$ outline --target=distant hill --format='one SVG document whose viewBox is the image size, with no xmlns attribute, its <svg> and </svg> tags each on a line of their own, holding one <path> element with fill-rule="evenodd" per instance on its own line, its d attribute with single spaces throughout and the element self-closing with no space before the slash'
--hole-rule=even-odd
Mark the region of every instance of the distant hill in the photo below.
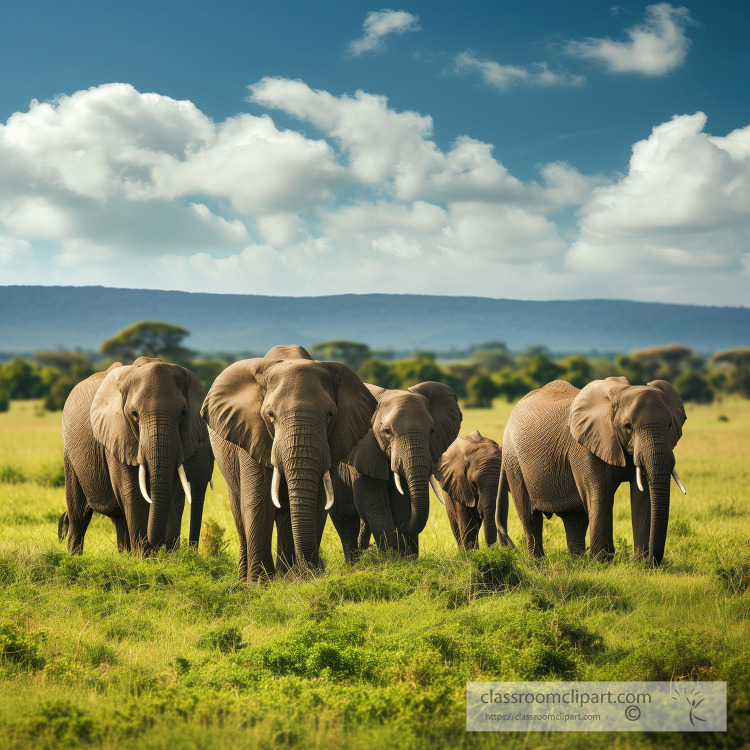
<svg viewBox="0 0 750 750">
<path fill-rule="evenodd" d="M 417 349 L 447 352 L 488 341 L 504 341 L 510 349 L 517 351 L 532 345 L 544 345 L 554 352 L 622 352 L 676 342 L 705 354 L 736 346 L 750 346 L 750 308 L 709 307 L 601 300 L 535 302 L 471 297 L 373 294 L 294 298 L 247 295 L 228 295 L 90 287 L 0 286 L 0 353 L 27 353 L 61 347 L 96 351 L 103 341 L 123 328 L 139 320 L 161 320 L 183 326 L 192 332 L 186 345 L 201 352 L 264 352 L 277 343 L 298 343 L 304 345 L 339 338 L 365 342 L 373 348 L 406 351 Z"/>
</svg>

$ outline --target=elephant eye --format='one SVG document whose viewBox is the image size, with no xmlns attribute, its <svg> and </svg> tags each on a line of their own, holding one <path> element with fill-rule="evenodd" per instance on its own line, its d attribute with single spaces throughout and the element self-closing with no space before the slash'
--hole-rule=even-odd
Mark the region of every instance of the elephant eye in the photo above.
<svg viewBox="0 0 750 750">
<path fill-rule="evenodd" d="M 134 420 L 137 421 L 138 421 L 138 414 L 136 410 L 132 410 L 131 414 Z"/>
<path fill-rule="evenodd" d="M 267 413 L 269 420 L 273 421 L 275 418 L 275 416 L 272 410 L 268 410 Z"/>
<path fill-rule="evenodd" d="M 387 428 L 383 428 L 383 434 L 390 437 L 392 433 L 391 434 L 391 429 L 386 427 Z"/>
</svg>

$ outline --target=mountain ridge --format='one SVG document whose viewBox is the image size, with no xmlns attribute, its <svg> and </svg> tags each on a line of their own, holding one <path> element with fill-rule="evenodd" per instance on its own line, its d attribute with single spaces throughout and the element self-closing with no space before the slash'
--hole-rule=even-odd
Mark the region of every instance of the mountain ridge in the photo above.
<svg viewBox="0 0 750 750">
<path fill-rule="evenodd" d="M 375 349 L 452 351 L 489 341 L 503 341 L 514 351 L 540 344 L 555 352 L 620 352 L 678 342 L 704 354 L 737 346 L 750 346 L 750 309 L 742 307 L 703 306 L 607 299 L 538 301 L 499 299 L 484 297 L 395 294 L 347 294 L 316 297 L 287 297 L 119 288 L 95 286 L 0 286 L 0 353 L 23 353 L 60 348 L 96 351 L 102 342 L 123 328 L 141 320 L 162 320 L 183 326 L 191 332 L 184 344 L 201 352 L 264 352 L 277 343 L 299 343 L 305 346 L 331 339 L 349 339 L 363 342 Z"/>
</svg>

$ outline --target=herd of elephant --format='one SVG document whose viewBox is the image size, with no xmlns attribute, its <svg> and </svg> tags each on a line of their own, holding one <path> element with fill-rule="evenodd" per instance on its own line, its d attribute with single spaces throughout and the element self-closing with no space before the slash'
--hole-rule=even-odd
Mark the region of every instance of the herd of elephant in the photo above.
<svg viewBox="0 0 750 750">
<path fill-rule="evenodd" d="M 76 385 L 65 404 L 62 421 L 67 510 L 59 519 L 58 534 L 73 555 L 82 553 L 85 533 L 94 510 L 113 519 L 119 550 L 178 546 L 185 498 L 191 503 L 189 543 L 198 545 L 205 497 L 216 461 L 228 487 L 229 500 L 239 539 L 239 579 L 253 582 L 278 572 L 321 568 L 320 542 L 328 515 L 340 537 L 346 562 L 353 562 L 374 538 L 379 548 L 416 556 L 429 513 L 429 485 L 443 502 L 459 549 L 476 548 L 482 525 L 486 543 L 516 547 L 507 535 L 508 493 L 512 494 L 531 555 L 543 556 L 542 517 L 561 516 L 570 555 L 583 556 L 590 526 L 590 554 L 599 560 L 613 557 L 613 508 L 615 491 L 622 482 L 629 482 L 635 557 L 661 562 L 664 553 L 670 502 L 670 474 L 684 492 L 675 470 L 674 449 L 687 416 L 677 391 L 666 380 L 633 387 L 623 376 L 594 381 L 581 389 L 558 380 L 528 394 L 514 407 L 504 433 L 503 447 L 476 431 L 458 438 L 462 415 L 454 392 L 446 385 L 430 381 L 399 391 L 366 384 L 344 363 L 316 361 L 300 346 L 275 346 L 263 357 L 240 361 L 225 368 L 205 395 L 199 379 L 185 367 L 142 356 L 129 366 L 118 363 Z M 276 559 L 271 548 L 276 527 Z"/>
</svg>

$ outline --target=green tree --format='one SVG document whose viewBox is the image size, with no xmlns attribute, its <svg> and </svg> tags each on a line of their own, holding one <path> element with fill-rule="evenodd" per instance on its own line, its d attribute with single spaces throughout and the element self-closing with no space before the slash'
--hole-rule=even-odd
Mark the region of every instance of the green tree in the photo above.
<svg viewBox="0 0 750 750">
<path fill-rule="evenodd" d="M 380 386 L 384 388 L 392 388 L 397 387 L 396 379 L 392 371 L 391 365 L 378 359 L 371 358 L 364 361 L 358 371 L 358 375 L 364 382 Z"/>
<path fill-rule="evenodd" d="M 738 393 L 750 399 L 750 348 L 743 347 L 736 348 L 722 351 L 715 354 L 711 357 L 711 362 L 715 364 L 724 365 L 727 369 L 727 390 L 732 393 Z"/>
<path fill-rule="evenodd" d="M 656 379 L 662 379 L 671 382 L 675 380 L 686 364 L 694 355 L 690 348 L 677 344 L 654 347 L 634 352 L 630 355 L 640 362 L 643 369 L 645 378 L 649 381 Z"/>
<path fill-rule="evenodd" d="M 309 349 L 310 356 L 317 360 L 342 362 L 347 365 L 356 372 L 359 370 L 364 361 L 373 356 L 367 344 L 346 340 L 333 340 L 312 345 Z"/>
<path fill-rule="evenodd" d="M 593 367 L 587 358 L 581 355 L 572 355 L 562 360 L 559 364 L 563 368 L 563 372 L 560 376 L 561 379 L 569 382 L 576 387 L 583 388 L 586 384 L 592 380 Z"/>
<path fill-rule="evenodd" d="M 190 369 L 194 372 L 201 382 L 206 393 L 207 393 L 216 378 L 230 364 L 225 359 L 201 359 L 190 361 Z"/>
<path fill-rule="evenodd" d="M 497 395 L 503 397 L 510 403 L 519 399 L 531 391 L 535 389 L 536 385 L 526 378 L 523 374 L 515 372 L 509 368 L 507 368 L 493 376 L 493 378 L 497 386 Z"/>
<path fill-rule="evenodd" d="M 536 354 L 529 359 L 522 370 L 522 375 L 532 382 L 537 387 L 541 387 L 546 384 L 559 378 L 563 372 L 563 368 L 544 354 Z"/>
<path fill-rule="evenodd" d="M 482 348 L 474 350 L 471 356 L 471 360 L 476 363 L 489 374 L 498 372 L 504 368 L 513 366 L 514 362 L 512 355 L 510 355 L 503 345 L 503 348 Z"/>
<path fill-rule="evenodd" d="M 58 370 L 62 373 L 70 375 L 76 372 L 87 372 L 86 378 L 93 373 L 92 360 L 91 354 L 83 352 L 62 350 L 48 351 L 36 352 L 34 355 L 34 362 L 44 367 L 49 367 Z"/>
<path fill-rule="evenodd" d="M 100 350 L 105 355 L 128 362 L 141 356 L 156 357 L 164 360 L 181 364 L 187 362 L 194 356 L 194 352 L 182 346 L 182 340 L 191 333 L 186 329 L 169 323 L 157 321 L 142 321 L 122 330 L 113 337 L 107 340 L 101 345 Z"/>
<path fill-rule="evenodd" d="M 5 391 L 11 399 L 27 399 L 42 398 L 47 392 L 52 383 L 59 377 L 59 372 L 53 369 L 40 367 L 20 358 L 16 358 L 0 367 L 0 390 Z"/>
<path fill-rule="evenodd" d="M 499 391 L 498 386 L 491 376 L 485 373 L 480 373 L 471 378 L 466 385 L 467 396 L 466 399 L 466 407 L 471 408 L 492 408 L 492 399 L 498 395 Z"/>
<path fill-rule="evenodd" d="M 7 390 L 0 390 L 0 412 L 8 412 L 10 405 L 10 396 Z"/>
<path fill-rule="evenodd" d="M 691 402 L 705 404 L 712 403 L 714 396 L 714 392 L 709 383 L 708 379 L 699 373 L 694 371 L 686 371 L 677 377 L 674 382 L 674 385 L 684 402 Z"/>
</svg>

